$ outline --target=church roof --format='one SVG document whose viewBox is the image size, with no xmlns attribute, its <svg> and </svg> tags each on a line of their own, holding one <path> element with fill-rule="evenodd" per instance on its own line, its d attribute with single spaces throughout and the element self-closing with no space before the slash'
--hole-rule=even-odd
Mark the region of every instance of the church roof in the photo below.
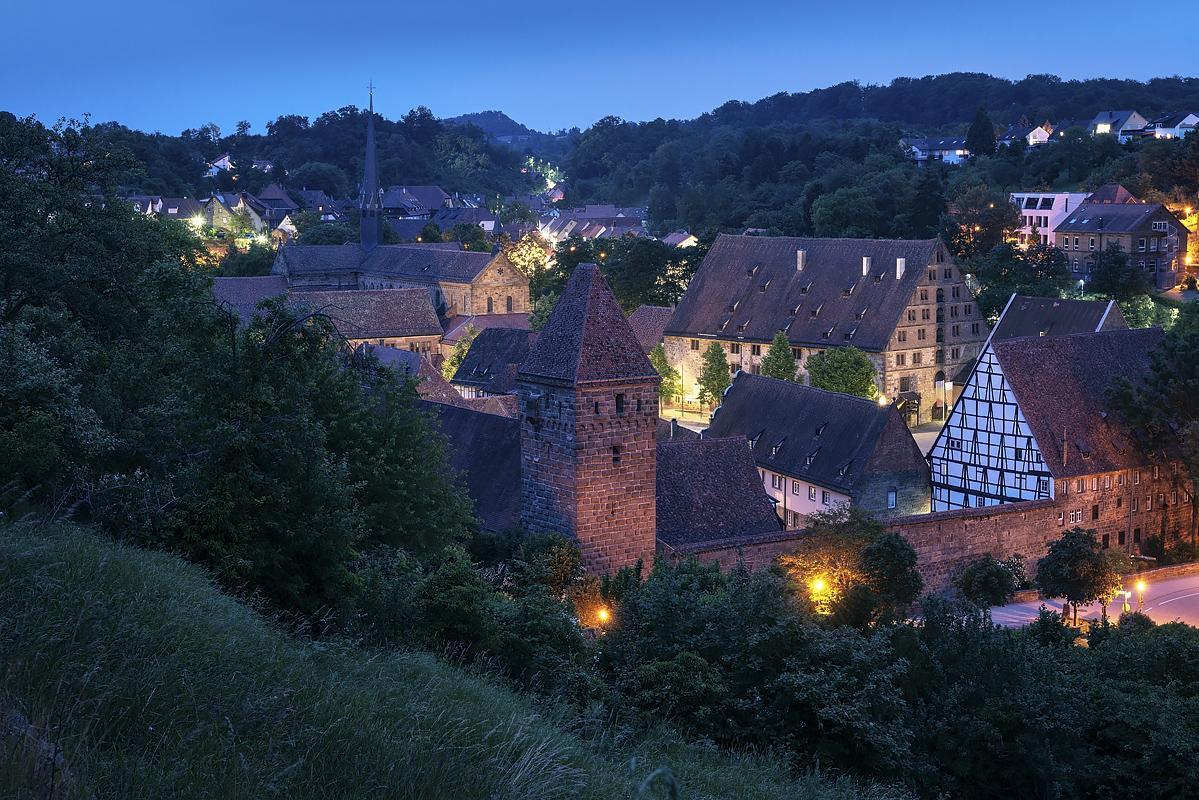
<svg viewBox="0 0 1199 800">
<path fill-rule="evenodd" d="M 596 264 L 580 264 L 575 269 L 540 336 L 520 370 L 521 377 L 533 380 L 546 379 L 574 384 L 593 382 L 658 378 L 611 290 Z"/>
<path fill-rule="evenodd" d="M 656 507 L 657 538 L 670 547 L 780 531 L 781 522 L 765 490 L 745 440 L 738 437 L 664 441 L 657 442 Z"/>
<path fill-rule="evenodd" d="M 944 249 L 939 240 L 841 239 L 718 235 L 665 329 L 665 334 L 769 342 L 782 329 L 792 344 L 825 348 L 850 344 L 873 353 L 883 350 L 938 248 Z M 906 259 L 903 276 L 896 278 L 898 258 Z M 862 275 L 864 256 L 871 259 L 867 276 Z M 804 260 L 803 270 L 798 269 L 800 257 Z"/>
<path fill-rule="evenodd" d="M 253 317 L 259 302 L 269 298 L 288 295 L 287 277 L 279 275 L 269 276 L 237 277 L 214 277 L 212 289 L 213 294 L 218 303 L 235 311 L 239 318 L 239 326 L 248 325 Z"/>
<path fill-rule="evenodd" d="M 291 298 L 294 303 L 327 316 L 342 336 L 348 339 L 359 339 L 425 336 L 441 336 L 442 329 L 428 291 L 421 288 L 407 289 L 356 290 L 346 291 L 292 291 Z"/>
<path fill-rule="evenodd" d="M 1134 431 L 1109 402 L 1106 393 L 1116 378 L 1123 377 L 1135 384 L 1145 379 L 1151 370 L 1150 352 L 1159 344 L 1164 334 L 1160 328 L 1130 329 L 1063 336 L 1031 337 L 992 342 L 991 347 L 1016 398 L 1017 403 L 1040 448 L 1046 467 L 1056 479 L 1150 465 L 1151 458 L 1138 444 Z"/>
</svg>

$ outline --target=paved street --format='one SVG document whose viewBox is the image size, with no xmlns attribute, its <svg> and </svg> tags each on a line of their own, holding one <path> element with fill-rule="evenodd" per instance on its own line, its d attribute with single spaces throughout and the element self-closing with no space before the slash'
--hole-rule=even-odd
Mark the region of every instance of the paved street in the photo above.
<svg viewBox="0 0 1199 800">
<path fill-rule="evenodd" d="M 1187 576 L 1146 583 L 1143 612 L 1159 623 L 1177 620 L 1199 626 L 1199 576 Z M 991 612 L 994 623 L 1006 626 L 1023 626 L 1036 619 L 1039 609 L 1043 605 L 1058 612 L 1062 612 L 1062 600 L 1043 600 L 993 608 Z M 1079 607 L 1079 619 L 1099 620 L 1102 611 L 1098 605 Z M 1107 608 L 1110 616 L 1118 617 L 1122 601 L 1118 600 Z M 1137 593 L 1134 585 L 1125 585 L 1133 593 L 1130 602 L 1132 610 L 1137 610 Z"/>
</svg>

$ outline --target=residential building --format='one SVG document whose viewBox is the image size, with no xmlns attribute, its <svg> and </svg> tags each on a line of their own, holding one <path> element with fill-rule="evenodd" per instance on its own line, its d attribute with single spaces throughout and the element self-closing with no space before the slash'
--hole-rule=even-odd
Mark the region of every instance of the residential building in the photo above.
<svg viewBox="0 0 1199 800">
<path fill-rule="evenodd" d="M 782 330 L 790 341 L 800 375 L 806 375 L 808 358 L 833 347 L 851 345 L 865 352 L 876 367 L 878 392 L 895 402 L 911 425 L 942 419 L 953 399 L 953 386 L 973 362 L 989 330 L 958 267 L 941 240 L 828 239 L 720 235 L 699 267 L 665 331 L 665 349 L 670 365 L 680 371 L 684 403 L 697 401 L 703 353 L 714 340 L 724 349 L 732 371 L 757 372 L 776 333 Z"/>
<path fill-rule="evenodd" d="M 278 227 L 286 217 L 298 211 L 300 206 L 278 183 L 271 183 L 255 196 L 264 209 L 263 218 L 269 228 L 274 229 Z"/>
<path fill-rule="evenodd" d="M 682 249 L 693 247 L 699 244 L 699 238 L 685 230 L 676 230 L 663 237 L 662 241 L 671 246 Z"/>
<path fill-rule="evenodd" d="M 298 199 L 304 210 L 318 216 L 322 222 L 336 221 L 343 215 L 337 201 L 324 191 L 319 189 L 310 190 L 304 187 L 297 194 Z"/>
<path fill-rule="evenodd" d="M 441 231 L 447 231 L 459 224 L 465 224 L 474 225 L 480 228 L 488 235 L 499 234 L 501 227 L 499 215 L 485 208 L 472 208 L 440 208 L 432 214 L 431 220 Z"/>
<path fill-rule="evenodd" d="M 619 238 L 626 235 L 644 236 L 649 234 L 644 226 L 648 211 L 643 207 L 620 207 L 610 204 L 595 204 L 569 209 L 551 208 L 539 217 L 539 231 L 548 242 L 556 243 L 575 236 L 588 240 L 611 238 Z"/>
<path fill-rule="evenodd" d="M 1124 329 L 1128 327 L 1125 318 L 1114 300 L 1084 300 L 1034 297 L 1012 294 L 990 334 L 988 342 L 1025 337 L 1039 337 Z"/>
<path fill-rule="evenodd" d="M 1054 244 L 1065 253 L 1073 276 L 1081 281 L 1089 280 L 1098 256 L 1112 246 L 1117 246 L 1125 252 L 1133 265 L 1145 272 L 1157 290 L 1175 287 L 1183 270 L 1188 231 L 1169 209 L 1161 204 L 1129 203 L 1093 203 L 1088 200 L 1054 228 Z"/>
<path fill-rule="evenodd" d="M 1027 147 L 1034 147 L 1044 144 L 1050 140 L 1054 127 L 1047 121 L 1039 125 L 1032 125 L 1026 120 L 1022 120 L 1009 126 L 997 139 L 997 146 L 1010 146 L 1022 140 Z"/>
<path fill-rule="evenodd" d="M 464 398 L 470 399 L 514 393 L 516 387 L 516 378 L 518 370 L 538 338 L 537 332 L 510 328 L 494 327 L 481 331 L 474 340 L 451 380 L 452 384 Z"/>
<path fill-rule="evenodd" d="M 1194 132 L 1199 124 L 1199 114 L 1188 112 L 1171 112 L 1157 117 L 1150 121 L 1146 130 L 1147 134 L 1160 139 L 1169 139 L 1182 138 Z"/>
<path fill-rule="evenodd" d="M 1118 110 L 1116 111 L 1101 111 L 1090 121 L 1089 130 L 1092 135 L 1115 135 L 1121 143 L 1125 143 L 1136 137 L 1143 135 L 1149 121 L 1135 110 Z"/>
<path fill-rule="evenodd" d="M 428 219 L 439 209 L 452 206 L 452 197 L 439 186 L 390 186 L 381 194 L 381 208 L 384 216 L 388 219 L 409 217 Z M 374 124 L 372 119 L 368 124 Z"/>
<path fill-rule="evenodd" d="M 1010 194 L 1011 201 L 1020 209 L 1022 225 L 1016 231 L 1019 243 L 1025 247 L 1035 244 L 1051 244 L 1053 231 L 1064 216 L 1086 200 L 1088 193 L 1023 191 Z"/>
<path fill-rule="evenodd" d="M 1106 205 L 1141 204 L 1141 200 L 1120 184 L 1111 183 L 1100 186 L 1088 195 L 1085 202 L 1092 204 L 1101 204 Z"/>
<path fill-rule="evenodd" d="M 1150 452 L 1108 398 L 1108 391 L 1118 377 L 1137 384 L 1151 372 L 1150 353 L 1162 341 L 1162 330 L 1152 328 L 991 340 L 931 452 L 933 512 L 1049 500 L 1059 529 L 1078 526 L 1098 531 L 1103 545 L 1135 549 L 1154 535 L 1169 541 L 1190 527 L 1190 484 L 1175 455 Z"/>
<path fill-rule="evenodd" d="M 505 328 L 526 331 L 530 330 L 530 313 L 514 313 L 507 314 L 458 315 L 444 320 L 445 332 L 442 339 L 442 355 L 448 357 L 457 343 L 469 330 L 482 331 L 493 328 Z"/>
<path fill-rule="evenodd" d="M 910 158 L 920 164 L 932 161 L 939 161 L 950 164 L 958 164 L 968 159 L 970 155 L 965 138 L 957 137 L 943 137 L 939 138 L 905 138 L 900 140 L 901 145 Z"/>
<path fill-rule="evenodd" d="M 764 486 L 788 530 L 804 527 L 811 513 L 827 511 L 846 503 L 865 509 L 880 518 L 921 513 L 929 511 L 929 467 L 896 406 L 743 372 L 737 374 L 714 413 L 705 437 L 735 437 L 748 442 Z"/>
</svg>

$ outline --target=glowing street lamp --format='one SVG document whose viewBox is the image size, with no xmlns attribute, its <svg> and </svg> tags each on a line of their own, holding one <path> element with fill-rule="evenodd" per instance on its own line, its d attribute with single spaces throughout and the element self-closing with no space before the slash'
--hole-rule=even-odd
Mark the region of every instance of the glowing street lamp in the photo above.
<svg viewBox="0 0 1199 800">
<path fill-rule="evenodd" d="M 596 617 L 600 625 L 605 625 L 610 621 L 611 617 L 610 611 L 605 607 L 601 606 L 596 613 Z"/>
<path fill-rule="evenodd" d="M 1146 584 L 1144 580 L 1137 580 L 1136 584 L 1136 588 L 1138 595 L 1138 611 L 1142 611 L 1143 607 L 1144 595 L 1146 587 Z"/>
</svg>

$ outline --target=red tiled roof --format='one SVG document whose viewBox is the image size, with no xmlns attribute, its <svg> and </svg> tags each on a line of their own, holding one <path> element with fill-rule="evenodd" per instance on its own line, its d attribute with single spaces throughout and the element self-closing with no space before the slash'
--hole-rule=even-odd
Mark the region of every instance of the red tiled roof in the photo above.
<svg viewBox="0 0 1199 800">
<path fill-rule="evenodd" d="M 520 376 L 534 381 L 548 379 L 572 384 L 633 379 L 656 379 L 657 375 L 622 312 L 615 297 L 596 264 L 580 264 L 575 269 L 538 340 L 520 369 Z"/>
<path fill-rule="evenodd" d="M 635 310 L 628 318 L 629 324 L 645 352 L 649 352 L 662 342 L 665 329 L 673 313 L 673 308 L 644 305 Z"/>
<path fill-rule="evenodd" d="M 441 326 L 427 289 L 404 289 L 333 291 L 293 291 L 291 296 L 294 302 L 329 317 L 341 335 L 348 339 L 359 339 L 441 335 Z"/>
</svg>

